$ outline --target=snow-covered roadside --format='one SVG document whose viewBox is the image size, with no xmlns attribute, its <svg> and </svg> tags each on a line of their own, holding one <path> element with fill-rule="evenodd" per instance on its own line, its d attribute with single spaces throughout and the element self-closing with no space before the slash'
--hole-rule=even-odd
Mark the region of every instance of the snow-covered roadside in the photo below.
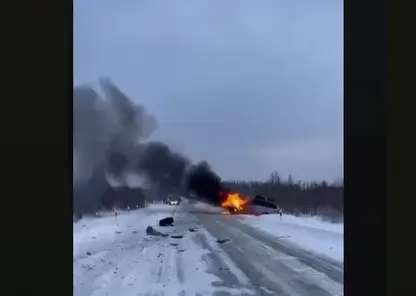
<svg viewBox="0 0 416 296">
<path fill-rule="evenodd" d="M 322 221 L 319 217 L 306 217 L 304 216 L 298 217 L 290 215 L 286 215 L 284 214 L 282 219 L 280 223 L 295 225 L 323 230 L 330 231 L 342 234 L 344 233 L 344 224 L 342 223 L 331 223 Z"/>
<path fill-rule="evenodd" d="M 239 218 L 242 222 L 248 225 L 262 230 L 282 239 L 286 239 L 295 244 L 305 249 L 318 254 L 322 254 L 338 261 L 343 262 L 344 254 L 343 224 L 333 224 L 320 221 L 314 217 L 296 217 L 284 214 L 282 220 L 280 220 L 280 215 L 272 215 L 263 215 L 259 216 L 243 215 Z"/>
<path fill-rule="evenodd" d="M 92 253 L 96 250 L 99 251 L 101 245 L 112 242 L 116 243 L 121 241 L 127 236 L 131 235 L 131 232 L 136 232 L 145 236 L 145 230 L 148 225 L 155 226 L 157 225 L 158 220 L 168 216 L 171 209 L 164 205 L 159 205 L 155 204 L 147 207 L 129 212 L 120 212 L 117 217 L 113 216 L 94 218 L 87 218 L 80 220 L 73 224 L 73 256 L 74 260 L 80 256 L 86 256 L 87 252 Z"/>
<path fill-rule="evenodd" d="M 154 204 L 145 209 L 124 213 L 117 217 L 119 224 L 115 223 L 115 217 L 86 220 L 81 221 L 85 226 L 76 226 L 78 231 L 74 231 L 74 240 L 77 235 L 78 256 L 74 261 L 74 295 L 80 296 L 119 295 L 131 296 L 146 295 L 162 295 L 166 296 L 189 295 L 213 295 L 217 293 L 230 293 L 226 295 L 241 295 L 245 293 L 254 293 L 248 286 L 247 279 L 242 279 L 239 275 L 236 280 L 238 287 L 218 285 L 227 277 L 239 274 L 224 254 L 220 254 L 215 241 L 199 223 L 195 216 L 181 210 L 181 208 L 160 204 Z M 158 220 L 167 216 L 174 210 L 175 223 L 174 227 L 158 227 Z M 166 237 L 146 235 L 145 227 L 151 224 L 156 230 L 169 235 Z M 97 239 L 90 239 L 90 234 L 97 234 Z"/>
</svg>

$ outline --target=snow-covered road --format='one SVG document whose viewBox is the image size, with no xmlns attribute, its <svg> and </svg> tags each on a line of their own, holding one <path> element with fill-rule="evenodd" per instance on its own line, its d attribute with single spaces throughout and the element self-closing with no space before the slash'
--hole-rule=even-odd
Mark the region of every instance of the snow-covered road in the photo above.
<svg viewBox="0 0 416 296">
<path fill-rule="evenodd" d="M 195 210 L 196 205 L 188 205 L 184 203 L 178 207 L 162 205 L 152 205 L 147 208 L 121 214 L 117 217 L 107 217 L 89 220 L 82 220 L 74 224 L 74 296 L 101 295 L 119 296 L 140 295 L 176 296 L 195 295 L 309 295 L 314 296 L 343 295 L 343 264 L 323 257 L 318 257 L 268 233 L 260 231 L 241 222 L 238 216 L 224 216 L 211 211 Z M 172 214 L 173 208 L 177 208 L 174 213 L 175 223 L 174 227 L 158 227 L 157 223 L 159 219 Z M 146 235 L 145 229 L 149 224 L 159 231 L 170 235 L 166 237 Z M 228 239 L 226 243 L 218 243 L 217 239 Z"/>
</svg>

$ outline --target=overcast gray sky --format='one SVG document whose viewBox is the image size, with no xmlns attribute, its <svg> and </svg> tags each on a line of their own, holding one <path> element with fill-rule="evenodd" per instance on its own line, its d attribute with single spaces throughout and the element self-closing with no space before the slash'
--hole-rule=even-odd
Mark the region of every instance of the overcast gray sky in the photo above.
<svg viewBox="0 0 416 296">
<path fill-rule="evenodd" d="M 275 168 L 283 177 L 292 174 L 295 179 L 310 180 L 315 179 L 332 181 L 343 176 L 343 0 L 203 0 L 164 0 L 74 0 L 74 84 L 95 82 L 101 76 L 110 77 L 117 86 L 134 100 L 141 103 L 158 118 L 159 126 L 153 138 L 163 140 L 195 161 L 206 159 L 221 177 L 227 179 L 265 179 Z"/>
</svg>

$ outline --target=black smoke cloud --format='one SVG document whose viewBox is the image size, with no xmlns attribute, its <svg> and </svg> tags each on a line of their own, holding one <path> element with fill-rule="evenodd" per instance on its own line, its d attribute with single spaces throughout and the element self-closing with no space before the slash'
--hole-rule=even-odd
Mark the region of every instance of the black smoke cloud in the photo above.
<svg viewBox="0 0 416 296">
<path fill-rule="evenodd" d="M 100 79 L 98 91 L 89 85 L 78 86 L 74 88 L 73 103 L 74 193 L 74 206 L 91 209 L 96 205 L 99 197 L 108 185 L 105 177 L 110 176 L 122 184 L 126 184 L 126 174 L 133 173 L 142 176 L 151 187 L 158 188 L 159 192 L 164 192 L 181 189 L 193 192 L 198 196 L 203 197 L 214 203 L 218 202 L 217 194 L 220 189 L 221 180 L 211 169 L 207 161 L 193 166 L 187 157 L 171 150 L 169 146 L 162 142 L 148 141 L 152 133 L 157 127 L 157 119 L 146 112 L 144 107 L 133 102 L 114 84 L 108 79 Z"/>
<path fill-rule="evenodd" d="M 85 182 L 94 175 L 98 167 L 121 181 L 126 171 L 133 166 L 139 156 L 140 143 L 148 138 L 153 130 L 157 127 L 157 122 L 154 117 L 146 113 L 143 107 L 133 104 L 131 100 L 107 79 L 102 79 L 99 84 L 102 95 L 91 86 L 85 85 L 74 88 L 73 105 L 73 132 L 74 158 L 74 185 Z"/>
<path fill-rule="evenodd" d="M 159 142 L 150 142 L 145 145 L 140 159 L 135 169 L 140 172 L 145 172 L 146 176 L 152 183 L 156 184 L 161 188 L 173 188 L 171 189 L 182 187 L 185 183 L 186 172 L 191 162 L 187 158 L 180 154 L 172 151 L 166 144 Z"/>
<path fill-rule="evenodd" d="M 222 190 L 221 185 L 221 178 L 216 174 L 212 171 L 209 165 L 206 161 L 201 162 L 201 163 L 194 165 L 190 168 L 189 173 L 187 177 L 187 187 L 190 191 L 195 193 L 200 196 L 215 204 L 219 203 L 219 198 L 218 193 Z"/>
</svg>

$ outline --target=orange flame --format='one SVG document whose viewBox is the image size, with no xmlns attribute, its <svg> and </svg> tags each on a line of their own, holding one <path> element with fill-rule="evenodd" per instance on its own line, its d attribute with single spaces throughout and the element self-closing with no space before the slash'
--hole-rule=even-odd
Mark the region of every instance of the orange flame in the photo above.
<svg viewBox="0 0 416 296">
<path fill-rule="evenodd" d="M 241 211 L 243 210 L 243 206 L 248 203 L 248 199 L 245 197 L 237 193 L 230 193 L 226 194 L 227 198 L 221 203 L 221 206 L 225 208 L 232 209 L 235 211 Z"/>
</svg>

